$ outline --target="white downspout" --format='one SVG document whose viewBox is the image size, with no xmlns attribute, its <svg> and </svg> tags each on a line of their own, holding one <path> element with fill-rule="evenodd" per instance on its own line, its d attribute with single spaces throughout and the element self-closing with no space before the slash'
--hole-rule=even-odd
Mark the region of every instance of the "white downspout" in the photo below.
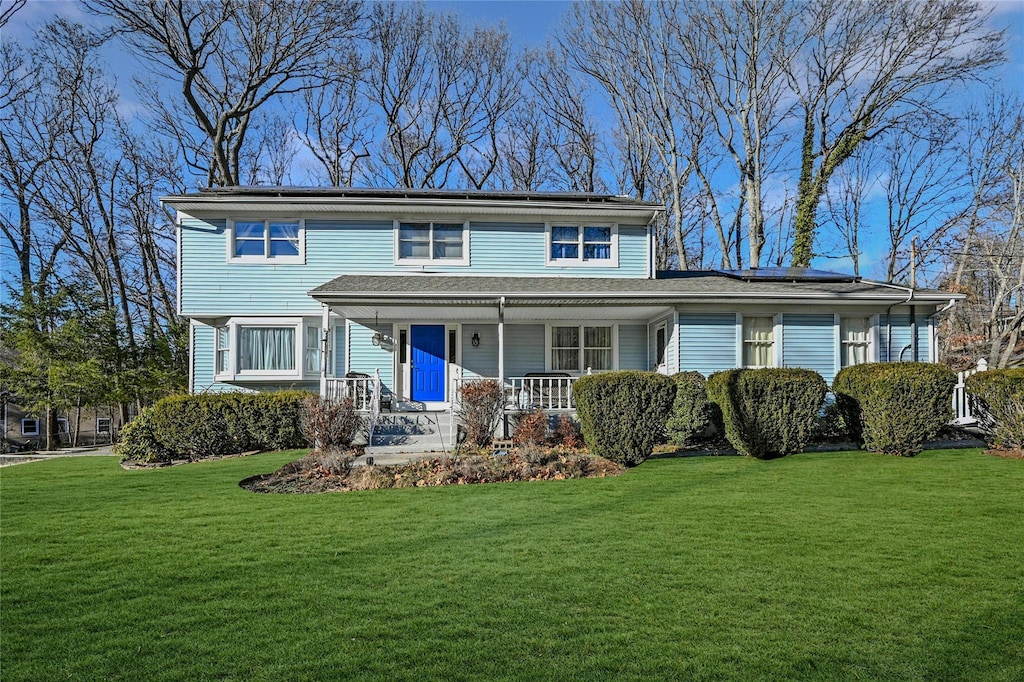
<svg viewBox="0 0 1024 682">
<path fill-rule="evenodd" d="M 322 302 L 321 347 L 321 359 L 320 394 L 321 398 L 326 398 L 327 396 L 329 361 L 329 343 L 330 327 L 329 323 L 330 315 L 330 309 L 328 304 Z"/>
</svg>

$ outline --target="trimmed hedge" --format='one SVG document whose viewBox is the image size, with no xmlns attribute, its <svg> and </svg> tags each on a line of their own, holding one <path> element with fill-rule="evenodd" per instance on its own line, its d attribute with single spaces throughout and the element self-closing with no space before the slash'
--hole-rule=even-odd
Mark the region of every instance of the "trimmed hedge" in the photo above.
<svg viewBox="0 0 1024 682">
<path fill-rule="evenodd" d="M 705 378 L 700 372 L 690 371 L 675 374 L 672 378 L 676 383 L 676 392 L 671 415 L 667 421 L 666 426 L 671 442 L 680 446 L 685 445 L 693 438 L 706 430 L 715 420 L 713 416 L 714 408 L 707 395 Z"/>
<path fill-rule="evenodd" d="M 185 458 L 193 460 L 255 450 L 277 450 L 309 445 L 300 428 L 303 401 L 314 394 L 304 391 L 282 391 L 278 392 L 250 393 L 237 392 L 171 396 L 160 400 L 141 414 L 123 429 L 117 451 L 123 459 L 150 462 L 165 462 L 175 459 Z M 144 419 L 138 426 L 133 426 L 139 419 Z"/>
<path fill-rule="evenodd" d="M 630 371 L 619 371 L 581 377 L 572 387 L 584 440 L 591 453 L 627 466 L 634 466 L 644 461 L 650 454 L 664 428 L 675 395 L 676 385 L 672 378 L 652 372 Z"/>
<path fill-rule="evenodd" d="M 721 409 L 726 439 L 740 453 L 762 459 L 778 457 L 801 451 L 809 441 L 827 391 L 827 386 L 823 378 L 812 370 L 792 368 L 767 368 L 763 369 L 735 369 L 713 374 L 708 380 L 706 386 L 708 398 Z"/>
<path fill-rule="evenodd" d="M 975 374 L 967 378 L 966 387 L 971 403 L 972 413 L 978 418 L 980 426 L 985 430 L 989 440 L 996 447 L 1011 449 L 1024 449 L 1024 368 L 989 370 Z"/>
<path fill-rule="evenodd" d="M 838 373 L 833 383 L 833 389 L 852 437 L 869 450 L 900 456 L 914 456 L 922 450 L 925 442 L 937 435 L 940 429 L 952 419 L 952 392 L 956 382 L 954 374 L 947 366 L 929 363 L 871 363 L 845 368 Z"/>
</svg>

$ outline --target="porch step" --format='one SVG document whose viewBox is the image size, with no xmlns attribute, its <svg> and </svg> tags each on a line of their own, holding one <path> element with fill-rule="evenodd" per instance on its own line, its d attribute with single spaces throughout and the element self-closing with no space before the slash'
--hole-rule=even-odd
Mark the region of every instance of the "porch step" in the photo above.
<svg viewBox="0 0 1024 682">
<path fill-rule="evenodd" d="M 366 455 L 441 452 L 448 449 L 450 416 L 447 412 L 421 413 L 385 413 L 380 415 L 375 428 L 372 445 L 365 448 Z"/>
</svg>

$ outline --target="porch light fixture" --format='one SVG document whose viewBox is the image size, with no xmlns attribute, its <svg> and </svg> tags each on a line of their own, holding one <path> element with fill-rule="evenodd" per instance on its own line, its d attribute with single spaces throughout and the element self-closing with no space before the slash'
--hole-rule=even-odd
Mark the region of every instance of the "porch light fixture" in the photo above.
<svg viewBox="0 0 1024 682">
<path fill-rule="evenodd" d="M 383 338 L 383 334 L 381 332 L 377 332 L 371 337 L 371 342 L 373 346 L 377 347 L 381 346 Z"/>
<path fill-rule="evenodd" d="M 479 347 L 480 345 L 480 338 L 479 333 L 474 332 L 474 333 L 471 339 L 471 343 L 474 348 Z"/>
</svg>

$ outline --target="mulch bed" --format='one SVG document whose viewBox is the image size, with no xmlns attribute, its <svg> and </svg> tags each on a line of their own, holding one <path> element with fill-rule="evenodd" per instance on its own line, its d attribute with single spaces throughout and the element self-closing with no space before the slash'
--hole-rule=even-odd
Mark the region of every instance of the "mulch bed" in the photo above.
<svg viewBox="0 0 1024 682">
<path fill-rule="evenodd" d="M 607 459 L 574 452 L 552 450 L 544 452 L 514 453 L 505 456 L 469 455 L 456 458 L 435 457 L 400 465 L 350 467 L 352 458 L 338 453 L 312 453 L 300 460 L 287 464 L 274 473 L 251 477 L 240 482 L 240 486 L 253 492 L 272 493 L 316 493 L 376 489 L 525 481 L 557 480 L 617 476 L 626 468 Z"/>
<path fill-rule="evenodd" d="M 247 451 L 249 452 L 238 453 L 216 456 L 205 457 L 198 459 L 175 459 L 168 462 L 144 462 L 128 460 L 121 460 L 120 465 L 124 470 L 156 469 L 187 464 L 216 461 L 250 456 L 255 454 L 259 454 L 260 451 Z"/>
</svg>

